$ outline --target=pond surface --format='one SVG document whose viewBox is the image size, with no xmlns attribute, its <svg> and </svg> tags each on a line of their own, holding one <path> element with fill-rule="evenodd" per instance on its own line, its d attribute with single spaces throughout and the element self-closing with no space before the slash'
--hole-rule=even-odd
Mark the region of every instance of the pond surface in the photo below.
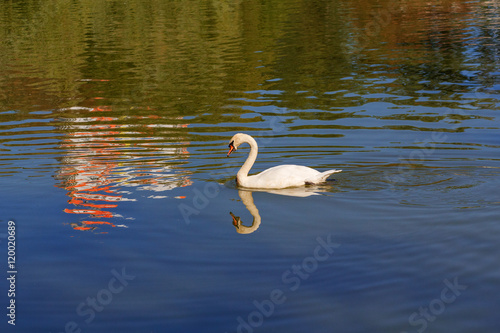
<svg viewBox="0 0 500 333">
<path fill-rule="evenodd" d="M 498 293 L 500 286 L 500 191 L 500 34 L 499 2 L 495 1 L 260 1 L 50 1 L 1 2 L 0 7 L 0 238 L 2 332 L 498 332 L 500 328 Z M 253 173 L 280 164 L 303 164 L 320 170 L 343 169 L 323 185 L 280 191 L 249 191 L 237 187 L 233 178 L 250 150 L 244 146 L 227 158 L 228 141 L 237 131 L 252 135 L 260 146 Z M 15 267 L 8 267 L 8 221 L 15 222 Z M 15 303 L 15 328 L 7 308 L 13 299 Z M 8 294 L 11 276 L 15 276 L 15 295 Z"/>
</svg>

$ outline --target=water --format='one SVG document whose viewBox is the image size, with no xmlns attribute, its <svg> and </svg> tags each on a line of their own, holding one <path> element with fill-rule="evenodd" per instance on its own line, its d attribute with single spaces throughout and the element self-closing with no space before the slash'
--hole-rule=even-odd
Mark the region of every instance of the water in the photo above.
<svg viewBox="0 0 500 333">
<path fill-rule="evenodd" d="M 497 296 L 500 285 L 499 254 L 499 160 L 500 52 L 498 3 L 494 1 L 387 2 L 311 1 L 230 2 L 57 1 L 1 3 L 0 7 L 0 215 L 2 332 L 331 332 L 499 332 Z M 237 188 L 233 177 L 249 152 L 243 147 L 226 159 L 228 140 L 238 131 L 255 136 L 260 149 L 253 173 L 283 163 L 305 165 L 321 170 L 343 168 L 327 184 L 290 191 L 247 191 Z M 16 296 L 8 296 L 7 221 L 16 222 Z M 9 323 L 6 308 L 15 299 L 15 328 Z"/>
</svg>

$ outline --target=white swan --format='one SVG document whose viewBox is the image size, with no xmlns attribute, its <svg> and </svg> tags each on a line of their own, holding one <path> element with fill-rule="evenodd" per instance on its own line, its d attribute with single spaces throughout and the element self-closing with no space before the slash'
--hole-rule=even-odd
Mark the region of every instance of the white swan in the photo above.
<svg viewBox="0 0 500 333">
<path fill-rule="evenodd" d="M 278 189 L 282 188 L 302 186 L 310 184 L 316 184 L 324 182 L 333 173 L 341 172 L 343 170 L 330 170 L 323 172 L 318 171 L 308 167 L 296 165 L 281 165 L 270 168 L 256 175 L 247 176 L 256 159 L 258 151 L 258 147 L 256 141 L 249 135 L 243 133 L 239 133 L 234 135 L 230 141 L 229 146 L 230 150 L 227 154 L 227 157 L 243 143 L 248 143 L 251 149 L 247 159 L 237 174 L 236 179 L 238 185 L 243 187 L 252 188 Z"/>
</svg>

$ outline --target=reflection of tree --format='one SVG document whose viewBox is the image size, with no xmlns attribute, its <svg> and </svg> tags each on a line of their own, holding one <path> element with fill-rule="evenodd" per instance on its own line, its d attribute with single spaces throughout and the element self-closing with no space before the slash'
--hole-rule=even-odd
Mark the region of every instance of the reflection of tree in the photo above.
<svg viewBox="0 0 500 333">
<path fill-rule="evenodd" d="M 81 215 L 79 223 L 70 223 L 75 230 L 93 230 L 98 226 L 125 226 L 111 222 L 124 217 L 117 210 L 119 203 L 125 201 L 135 201 L 135 199 L 127 198 L 125 188 L 134 186 L 138 190 L 162 192 L 181 186 L 189 186 L 191 182 L 186 174 L 180 174 L 164 161 L 170 159 L 178 159 L 180 155 L 185 158 L 187 154 L 186 148 L 153 146 L 149 143 L 160 140 L 147 134 L 148 125 L 134 126 L 118 122 L 116 117 L 112 116 L 92 116 L 67 119 L 68 123 L 64 125 L 64 129 L 67 133 L 67 137 L 62 141 L 61 148 L 67 151 L 66 155 L 61 159 L 62 165 L 56 177 L 60 180 L 58 186 L 67 189 L 69 198 L 68 203 L 73 207 L 64 209 L 65 213 Z M 78 108 L 79 111 L 85 110 L 89 113 L 97 111 L 112 110 L 108 108 L 98 108 L 94 109 Z"/>
<path fill-rule="evenodd" d="M 0 8 L 0 108 L 13 100 L 25 102 L 14 107 L 21 109 L 39 105 L 56 107 L 78 105 L 81 100 L 91 100 L 94 91 L 99 90 L 104 98 L 112 98 L 115 104 L 127 105 L 131 100 L 137 104 L 169 106 L 172 116 L 185 116 L 186 110 L 210 111 L 212 124 L 220 122 L 229 98 L 238 113 L 238 107 L 252 105 L 259 93 L 241 96 L 241 91 L 277 91 L 277 97 L 258 102 L 258 106 L 272 104 L 291 109 L 309 109 L 312 101 L 295 92 L 301 90 L 318 97 L 313 104 L 320 109 L 332 108 L 332 98 L 323 94 L 342 90 L 372 93 L 369 80 L 385 75 L 388 79 L 387 90 L 396 89 L 400 95 L 413 95 L 415 90 L 426 88 L 414 84 L 423 80 L 461 82 L 468 79 L 460 72 L 470 70 L 470 62 L 478 59 L 486 69 L 474 77 L 482 82 L 493 79 L 487 73 L 498 64 L 498 5 L 493 0 L 487 3 L 450 0 L 424 2 L 415 0 L 403 1 L 365 1 L 295 0 L 291 3 L 278 0 L 262 1 L 166 1 L 148 2 L 133 0 L 118 4 L 112 1 L 53 1 L 3 2 Z M 351 105 L 360 101 L 336 95 L 335 106 Z M 17 92 L 25 90 L 41 97 L 36 100 L 17 98 Z M 343 80 L 355 71 L 359 79 Z M 374 74 L 374 64 L 384 70 Z M 95 78 L 103 78 L 111 81 L 100 81 Z"/>
</svg>

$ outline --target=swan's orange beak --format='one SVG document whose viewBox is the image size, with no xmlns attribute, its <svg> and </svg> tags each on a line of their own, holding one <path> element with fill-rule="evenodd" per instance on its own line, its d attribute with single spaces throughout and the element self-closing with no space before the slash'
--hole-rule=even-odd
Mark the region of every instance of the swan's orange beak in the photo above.
<svg viewBox="0 0 500 333">
<path fill-rule="evenodd" d="M 238 227 L 239 229 L 238 222 L 239 217 L 236 217 L 231 211 L 230 214 L 233 220 L 233 224 L 237 229 Z"/>
<path fill-rule="evenodd" d="M 230 154 L 235 150 L 236 150 L 236 149 L 233 144 L 233 142 L 232 142 L 227 146 L 230 148 L 228 154 L 227 152 L 227 156 L 228 158 Z"/>
</svg>

